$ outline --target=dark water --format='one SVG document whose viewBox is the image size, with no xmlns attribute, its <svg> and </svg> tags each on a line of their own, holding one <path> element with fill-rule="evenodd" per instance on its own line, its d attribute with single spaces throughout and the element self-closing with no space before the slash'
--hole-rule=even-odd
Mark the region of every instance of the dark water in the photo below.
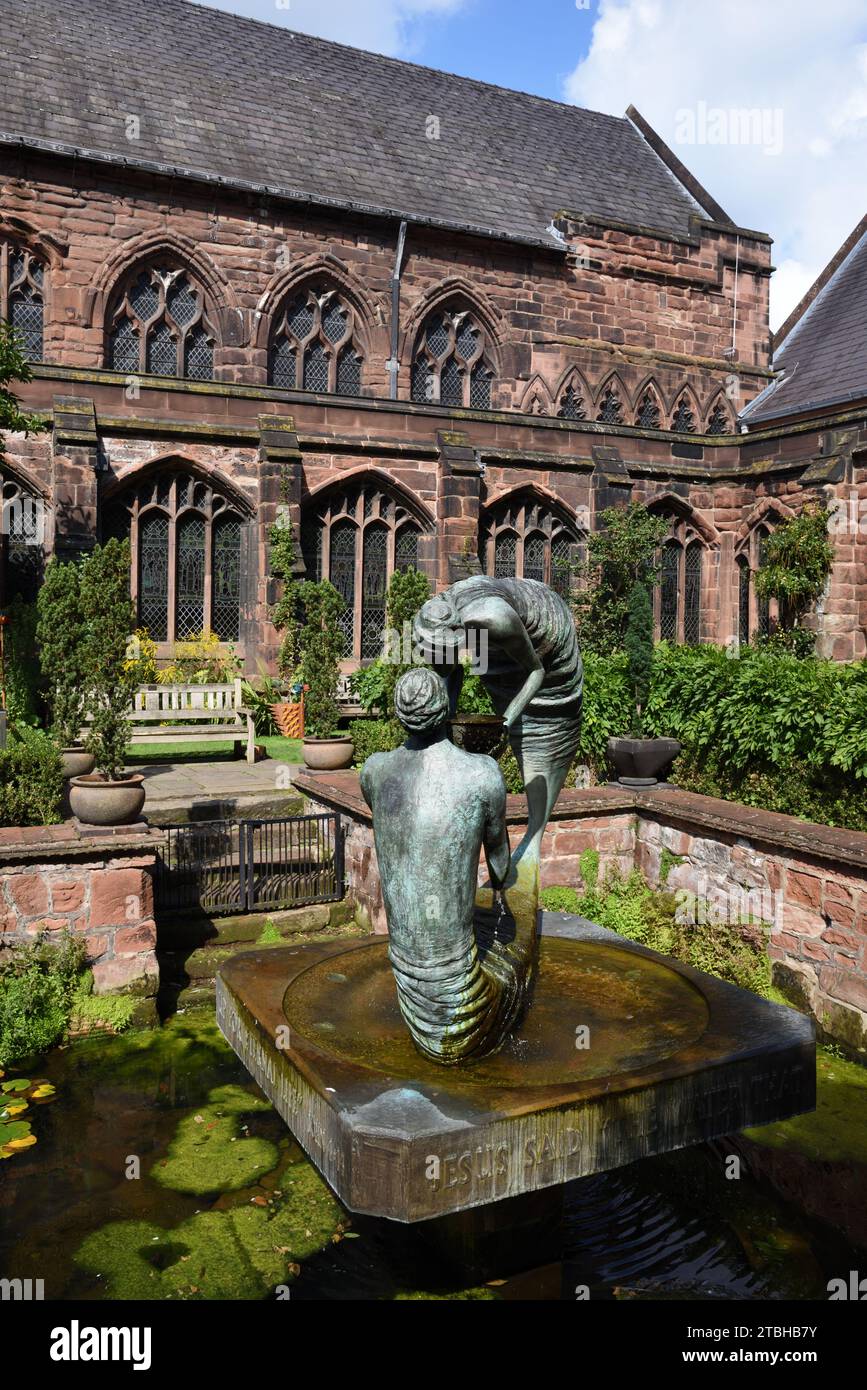
<svg viewBox="0 0 867 1390">
<path fill-rule="evenodd" d="M 4 1277 L 44 1278 L 46 1299 L 105 1298 L 106 1277 L 74 1260 L 85 1238 L 114 1222 L 151 1222 L 168 1233 L 200 1212 L 228 1210 L 225 1195 L 190 1195 L 162 1187 L 148 1175 L 161 1162 L 181 1123 L 206 1104 L 213 1088 L 233 1083 L 259 1095 L 209 1020 L 192 1023 L 179 1018 L 158 1033 L 123 1039 L 87 1041 L 57 1052 L 23 1075 L 45 1076 L 59 1089 L 57 1102 L 30 1112 L 38 1144 L 0 1164 L 0 1272 Z M 567 1187 L 560 1257 L 523 1275 L 488 1280 L 473 1297 L 573 1299 L 585 1288 L 591 1297 L 739 1299 L 826 1298 L 826 1281 L 855 1258 L 827 1229 L 814 1227 L 745 1177 L 735 1182 L 724 1178 L 724 1152 L 705 1146 L 572 1183 Z M 440 1261 L 410 1228 L 346 1217 L 346 1230 L 327 1236 L 291 1270 L 293 1300 L 460 1297 L 472 1282 Z M 305 1177 L 306 1160 L 273 1110 L 244 1116 L 242 1137 L 267 1139 L 280 1146 L 279 1178 L 264 1176 L 230 1198 L 229 1205 L 263 1202 L 278 1180 L 290 1191 L 287 1174 Z M 238 1297 L 272 1297 L 274 1284 L 265 1280 L 257 1292 L 238 1292 Z M 126 1178 L 130 1157 L 140 1159 L 141 1179 Z M 179 1258 L 169 1242 L 159 1255 L 162 1260 Z M 299 1198 L 298 1222 L 305 1225 L 304 1198 Z"/>
</svg>

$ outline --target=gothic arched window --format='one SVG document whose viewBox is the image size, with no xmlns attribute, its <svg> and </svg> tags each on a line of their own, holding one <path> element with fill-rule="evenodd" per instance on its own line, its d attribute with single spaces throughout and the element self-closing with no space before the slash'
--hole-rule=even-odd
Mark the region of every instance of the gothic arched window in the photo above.
<svg viewBox="0 0 867 1390">
<path fill-rule="evenodd" d="M 739 640 L 747 644 L 754 635 L 768 636 L 771 628 L 771 604 L 768 599 L 757 594 L 755 588 L 755 573 L 765 561 L 767 542 L 772 532 L 771 524 L 763 520 L 753 528 L 735 553 L 738 570 L 739 598 Z"/>
<path fill-rule="evenodd" d="M 694 433 L 696 429 L 695 415 L 688 396 L 684 392 L 677 403 L 671 424 L 671 431 L 682 433 Z"/>
<path fill-rule="evenodd" d="M 469 309 L 435 310 L 426 320 L 418 339 L 413 359 L 411 375 L 411 399 L 415 402 L 486 410 L 491 408 L 493 371 L 487 335 L 478 317 Z"/>
<path fill-rule="evenodd" d="M 28 249 L 13 242 L 1 241 L 0 246 L 0 318 L 9 322 L 15 331 L 22 355 L 30 361 L 41 361 L 43 356 L 44 302 L 45 267 L 42 261 Z"/>
<path fill-rule="evenodd" d="M 230 501 L 207 483 L 179 470 L 152 475 L 108 503 L 103 521 L 103 536 L 130 537 L 132 560 L 131 588 L 139 623 L 156 643 L 171 643 L 208 630 L 225 642 L 240 638 L 242 518 Z"/>
<path fill-rule="evenodd" d="M 621 398 L 616 388 L 612 386 L 605 389 L 600 399 L 597 418 L 600 422 L 612 424 L 623 424 L 623 418 Z"/>
<path fill-rule="evenodd" d="M 335 290 L 323 285 L 312 285 L 295 292 L 281 308 L 276 316 L 271 338 L 269 357 L 269 380 L 272 385 L 287 389 L 298 388 L 314 392 L 354 396 L 361 395 L 362 355 L 357 339 L 356 313 L 350 303 Z"/>
<path fill-rule="evenodd" d="M 695 645 L 701 641 L 701 616 L 704 543 L 689 522 L 682 518 L 674 518 L 671 533 L 662 545 L 660 559 L 660 573 L 654 600 L 656 626 L 659 637 L 674 642 Z"/>
<path fill-rule="evenodd" d="M 417 568 L 422 527 L 401 500 L 385 489 L 376 479 L 354 483 L 343 489 L 338 486 L 329 489 L 323 498 L 312 501 L 302 522 L 302 552 L 308 578 L 329 580 L 343 597 L 346 607 L 341 618 L 345 657 L 357 660 L 373 659 L 381 654 L 386 615 L 386 594 L 391 575 L 397 570 Z"/>
<path fill-rule="evenodd" d="M 661 425 L 661 413 L 658 401 L 653 392 L 649 390 L 644 392 L 640 402 L 635 421 L 637 426 L 650 429 L 659 429 Z"/>
<path fill-rule="evenodd" d="M 15 595 L 28 602 L 35 601 L 43 573 L 46 509 L 42 499 L 28 491 L 15 479 L 2 478 L 2 524 L 0 528 L 0 553 L 2 557 L 0 568 L 0 606 L 5 606 Z"/>
<path fill-rule="evenodd" d="M 725 435 L 733 432 L 730 417 L 722 403 L 718 400 L 713 407 L 708 418 L 705 432 L 709 435 Z"/>
<path fill-rule="evenodd" d="M 126 373 L 140 373 L 197 380 L 213 379 L 215 332 L 208 314 L 205 293 L 185 269 L 164 263 L 133 269 L 115 296 L 112 310 L 107 320 L 107 364 L 110 369 Z"/>
<path fill-rule="evenodd" d="M 575 565 L 581 557 L 582 537 L 542 500 L 526 494 L 504 498 L 482 516 L 480 555 L 483 572 L 496 577 L 512 577 L 539 580 L 567 597 L 572 591 Z"/>
<path fill-rule="evenodd" d="M 561 395 L 557 414 L 559 418 L 577 421 L 584 421 L 587 417 L 586 405 L 580 391 L 574 384 L 569 384 Z"/>
</svg>

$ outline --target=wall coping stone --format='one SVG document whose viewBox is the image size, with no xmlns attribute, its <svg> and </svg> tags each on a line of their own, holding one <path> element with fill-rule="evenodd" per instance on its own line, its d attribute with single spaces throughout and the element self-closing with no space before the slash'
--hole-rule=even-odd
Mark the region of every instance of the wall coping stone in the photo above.
<svg viewBox="0 0 867 1390">
<path fill-rule="evenodd" d="M 0 865 L 24 862 L 52 862 L 68 860 L 101 860 L 121 854 L 125 856 L 153 856 L 164 838 L 164 831 L 154 827 L 125 833 L 121 826 L 106 834 L 80 833 L 72 820 L 49 826 L 9 827 L 0 829 Z"/>
<path fill-rule="evenodd" d="M 867 873 L 867 833 L 803 821 L 795 817 L 706 796 L 665 785 L 638 790 L 611 784 L 595 787 L 563 790 L 551 816 L 552 821 L 638 812 L 654 819 L 672 821 L 690 828 L 704 828 L 735 838 L 745 838 L 797 854 L 846 864 Z M 293 778 L 295 788 L 313 799 L 368 824 L 373 819 L 360 791 L 357 771 L 314 773 L 305 770 Z M 511 824 L 527 821 L 526 797 L 510 795 L 507 800 L 507 821 Z"/>
</svg>

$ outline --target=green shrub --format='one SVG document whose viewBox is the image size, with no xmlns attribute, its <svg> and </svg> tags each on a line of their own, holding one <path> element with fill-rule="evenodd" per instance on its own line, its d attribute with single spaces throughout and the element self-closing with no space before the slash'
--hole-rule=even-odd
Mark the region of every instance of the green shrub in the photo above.
<svg viewBox="0 0 867 1390">
<path fill-rule="evenodd" d="M 23 724 L 10 726 L 6 748 L 0 750 L 0 826 L 48 825 L 58 822 L 62 784 L 61 761 L 56 744 L 43 731 Z"/>
<path fill-rule="evenodd" d="M 659 547 L 669 532 L 669 522 L 651 513 L 639 502 L 626 507 L 608 508 L 602 512 L 600 529 L 588 536 L 586 564 L 577 567 L 583 583 L 575 598 L 574 603 L 582 650 L 608 655 L 623 648 L 627 629 L 629 597 L 635 583 L 640 582 L 648 586 L 654 582 L 659 568 Z"/>
<path fill-rule="evenodd" d="M 540 895 L 540 906 L 547 911 L 568 913 L 574 915 L 579 913 L 580 896 L 574 888 L 560 886 L 546 888 Z"/>
<path fill-rule="evenodd" d="M 473 714 L 491 714 L 495 712 L 488 692 L 481 678 L 473 673 L 468 667 L 465 672 L 457 707 L 458 713 Z"/>
<path fill-rule="evenodd" d="M 84 944 L 64 932 L 55 944 L 40 938 L 32 944 L 0 957 L 0 1067 L 46 1050 L 60 1040 L 66 1031 L 85 958 Z"/>
<path fill-rule="evenodd" d="M 793 632 L 798 628 L 804 615 L 820 596 L 832 568 L 835 551 L 828 538 L 829 511 L 808 504 L 799 514 L 783 521 L 764 542 L 764 553 L 755 577 L 756 594 L 763 599 L 776 598 L 778 602 L 780 628 L 785 632 Z"/>
<path fill-rule="evenodd" d="M 61 563 L 54 556 L 49 563 L 37 598 L 38 620 L 36 633 L 42 674 L 45 682 L 52 732 L 60 747 L 68 747 L 78 740 L 82 727 L 88 695 L 84 656 L 85 623 L 81 599 L 81 566 L 73 562 Z"/>
<path fill-rule="evenodd" d="M 94 754 L 98 771 L 108 780 L 120 780 L 123 774 L 128 736 L 128 715 L 137 681 L 128 659 L 129 640 L 135 626 L 135 612 L 130 596 L 130 541 L 112 538 L 104 546 L 97 546 L 80 564 L 80 596 L 81 614 L 85 627 L 82 645 L 82 663 L 88 699 L 91 703 L 92 721 L 86 743 L 87 750 Z"/>
<path fill-rule="evenodd" d="M 391 719 L 374 719 L 369 718 L 350 721 L 349 732 L 354 744 L 354 765 L 360 768 L 373 753 L 391 751 L 404 743 L 406 735 L 399 721 Z"/>
<path fill-rule="evenodd" d="M 644 714 L 650 690 L 654 643 L 653 638 L 653 611 L 649 587 L 642 579 L 637 579 L 629 593 L 627 623 L 624 645 L 627 658 L 628 683 L 632 706 L 629 732 L 640 739 L 644 732 Z"/>
<path fill-rule="evenodd" d="M 298 595 L 305 622 L 299 633 L 299 647 L 301 655 L 300 678 L 307 688 L 305 696 L 305 734 L 313 738 L 328 738 L 336 733 L 340 715 L 336 697 L 339 663 L 344 647 L 344 635 L 339 620 L 346 606 L 343 598 L 328 580 L 317 582 L 306 581 L 299 586 Z"/>
<path fill-rule="evenodd" d="M 6 705 L 9 719 L 14 722 L 35 724 L 40 716 L 41 675 L 37 641 L 37 606 L 26 602 L 16 594 L 7 607 L 8 624 L 5 631 L 5 657 Z"/>
</svg>

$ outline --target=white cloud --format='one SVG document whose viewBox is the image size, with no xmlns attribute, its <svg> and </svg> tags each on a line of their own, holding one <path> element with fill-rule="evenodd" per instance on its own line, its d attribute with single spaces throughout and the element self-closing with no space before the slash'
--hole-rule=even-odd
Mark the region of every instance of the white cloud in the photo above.
<svg viewBox="0 0 867 1390">
<path fill-rule="evenodd" d="M 421 21 L 454 12 L 463 7 L 467 0 L 198 0 L 211 7 L 373 51 L 403 57 L 412 56 L 416 47 L 417 26 Z"/>
<path fill-rule="evenodd" d="M 729 0 L 714 6 L 692 0 L 601 0 L 589 52 L 566 80 L 565 98 L 593 109 L 622 114 L 632 102 L 732 217 L 742 225 L 767 232 L 775 238 L 774 259 L 780 268 L 771 283 L 772 324 L 778 326 L 867 209 L 867 11 L 862 0 L 784 0 Z M 743 143 L 747 128 L 759 138 Z M 758 113 L 745 125 L 745 112 Z M 682 142 L 693 131 L 696 143 Z"/>
</svg>

